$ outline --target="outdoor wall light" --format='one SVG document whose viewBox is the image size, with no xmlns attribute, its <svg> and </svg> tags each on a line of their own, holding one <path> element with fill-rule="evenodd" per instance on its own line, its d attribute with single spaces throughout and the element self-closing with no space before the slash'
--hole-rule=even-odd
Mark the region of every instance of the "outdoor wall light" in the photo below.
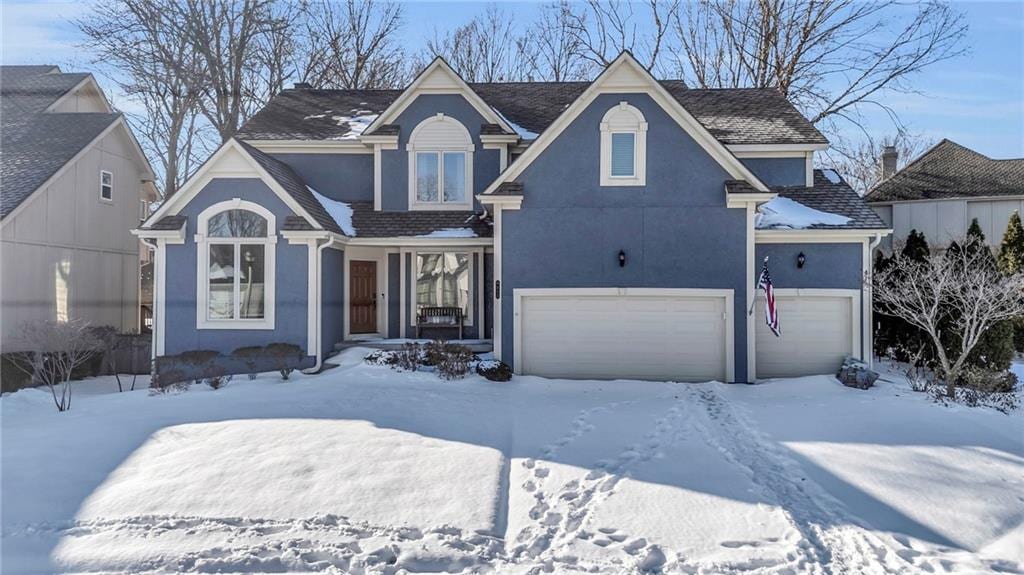
<svg viewBox="0 0 1024 575">
<path fill-rule="evenodd" d="M 804 253 L 800 252 L 797 257 L 797 266 L 802 269 L 804 266 L 806 261 L 806 257 Z"/>
<path fill-rule="evenodd" d="M 626 262 L 626 255 L 624 251 L 625 250 L 620 250 L 618 254 L 618 260 L 620 267 L 624 267 Z"/>
</svg>

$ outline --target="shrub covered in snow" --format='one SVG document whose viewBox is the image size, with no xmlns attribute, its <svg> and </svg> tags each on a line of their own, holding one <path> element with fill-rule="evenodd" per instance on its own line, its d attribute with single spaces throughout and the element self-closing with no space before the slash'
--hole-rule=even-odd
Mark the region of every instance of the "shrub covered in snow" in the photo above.
<svg viewBox="0 0 1024 575">
<path fill-rule="evenodd" d="M 477 363 L 476 368 L 476 372 L 481 376 L 491 381 L 498 382 L 506 382 L 511 380 L 513 374 L 511 367 L 501 361 L 493 360 L 482 360 Z"/>
<path fill-rule="evenodd" d="M 378 366 L 391 367 L 395 366 L 397 362 L 397 356 L 396 352 L 388 350 L 375 350 L 364 358 L 364 361 L 369 364 Z"/>
<path fill-rule="evenodd" d="M 449 380 L 463 378 L 469 373 L 470 365 L 476 358 L 469 348 L 463 345 L 448 343 L 444 345 L 438 362 L 436 365 L 438 374 L 441 378 Z"/>
<path fill-rule="evenodd" d="M 395 351 L 393 367 L 399 371 L 416 371 L 423 362 L 423 353 L 420 345 L 415 343 L 406 343 L 401 350 Z"/>
</svg>

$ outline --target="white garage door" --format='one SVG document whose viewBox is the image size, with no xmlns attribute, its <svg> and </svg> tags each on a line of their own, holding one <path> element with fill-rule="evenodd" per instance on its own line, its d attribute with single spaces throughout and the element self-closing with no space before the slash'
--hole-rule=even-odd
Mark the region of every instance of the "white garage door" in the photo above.
<svg viewBox="0 0 1024 575">
<path fill-rule="evenodd" d="M 845 356 L 853 351 L 855 331 L 859 334 L 859 322 L 854 321 L 854 312 L 858 310 L 856 298 L 845 295 L 806 295 L 777 290 L 776 297 L 780 323 L 781 336 L 777 337 L 769 330 L 764 321 L 764 297 L 758 297 L 756 316 L 756 378 L 789 377 L 818 374 L 835 374 Z"/>
<path fill-rule="evenodd" d="M 590 379 L 636 379 L 690 381 L 725 380 L 727 371 L 727 321 L 731 321 L 731 293 L 723 290 L 646 290 L 637 288 L 626 290 L 553 289 L 531 294 L 531 290 L 516 290 L 520 327 L 519 366 L 521 373 L 554 377 Z"/>
</svg>

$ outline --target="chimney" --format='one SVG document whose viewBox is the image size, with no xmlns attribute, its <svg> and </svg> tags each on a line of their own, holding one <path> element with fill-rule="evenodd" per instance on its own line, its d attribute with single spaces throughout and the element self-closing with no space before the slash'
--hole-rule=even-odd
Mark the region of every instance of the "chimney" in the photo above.
<svg viewBox="0 0 1024 575">
<path fill-rule="evenodd" d="M 894 145 L 885 145 L 881 154 L 882 174 L 882 179 L 884 180 L 890 178 L 897 170 L 898 151 Z"/>
<path fill-rule="evenodd" d="M 293 89 L 312 89 L 312 88 L 311 84 L 303 82 L 297 82 L 293 84 Z"/>
</svg>

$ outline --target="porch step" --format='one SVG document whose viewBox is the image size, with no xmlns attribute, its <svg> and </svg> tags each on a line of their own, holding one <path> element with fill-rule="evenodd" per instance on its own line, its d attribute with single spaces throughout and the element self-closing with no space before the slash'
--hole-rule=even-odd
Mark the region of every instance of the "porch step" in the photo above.
<svg viewBox="0 0 1024 575">
<path fill-rule="evenodd" d="M 364 340 L 348 340 L 336 343 L 333 349 L 340 351 L 355 347 L 364 347 L 374 349 L 391 350 L 393 351 L 402 349 L 406 343 L 416 343 L 425 344 L 432 340 L 426 339 L 366 339 Z M 460 340 L 454 339 L 449 341 L 463 345 L 469 348 L 473 353 L 487 353 L 493 351 L 493 344 L 492 340 L 469 339 Z"/>
</svg>

